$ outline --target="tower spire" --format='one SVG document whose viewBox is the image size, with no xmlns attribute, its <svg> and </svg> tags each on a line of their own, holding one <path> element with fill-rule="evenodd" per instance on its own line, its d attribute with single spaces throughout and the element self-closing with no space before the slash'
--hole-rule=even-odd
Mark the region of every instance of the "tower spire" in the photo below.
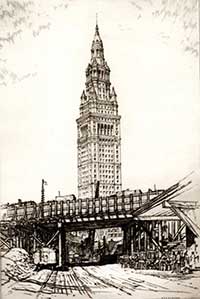
<svg viewBox="0 0 200 299">
<path fill-rule="evenodd" d="M 98 23 L 98 13 L 96 13 L 96 32 L 99 32 Z"/>
<path fill-rule="evenodd" d="M 91 50 L 91 60 L 92 62 L 96 60 L 97 60 L 97 62 L 101 64 L 104 60 L 104 51 L 103 44 L 102 40 L 100 36 L 98 24 L 98 15 L 96 12 L 96 22 L 94 38 L 93 38 Z"/>
</svg>

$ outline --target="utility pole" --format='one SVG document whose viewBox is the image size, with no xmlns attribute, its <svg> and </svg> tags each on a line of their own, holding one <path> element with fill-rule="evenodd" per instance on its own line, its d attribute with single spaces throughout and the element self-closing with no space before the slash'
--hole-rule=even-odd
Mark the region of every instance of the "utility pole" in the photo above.
<svg viewBox="0 0 200 299">
<path fill-rule="evenodd" d="M 45 195 L 45 190 L 44 186 L 48 184 L 47 183 L 43 178 L 42 180 L 41 195 L 41 218 L 45 217 L 44 216 L 44 209 Z"/>
</svg>

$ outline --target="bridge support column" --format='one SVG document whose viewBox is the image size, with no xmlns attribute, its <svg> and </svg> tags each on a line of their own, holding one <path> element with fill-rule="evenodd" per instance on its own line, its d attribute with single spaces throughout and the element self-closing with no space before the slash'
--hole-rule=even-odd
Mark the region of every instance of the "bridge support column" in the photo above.
<svg viewBox="0 0 200 299">
<path fill-rule="evenodd" d="M 139 226 L 138 231 L 138 251 L 142 250 L 141 249 L 141 229 Z"/>
<path fill-rule="evenodd" d="M 132 226 L 131 229 L 131 255 L 133 255 L 134 249 L 134 226 Z"/>
<path fill-rule="evenodd" d="M 135 223 L 131 226 L 130 231 L 130 254 L 133 255 L 133 254 L 136 250 L 136 225 Z"/>
<path fill-rule="evenodd" d="M 159 221 L 158 224 L 158 243 L 161 248 L 162 248 L 162 221 Z M 159 250 L 159 256 L 161 256 L 161 252 Z"/>
<path fill-rule="evenodd" d="M 95 233 L 95 229 L 91 229 L 89 232 L 89 244 L 88 244 L 92 254 L 93 254 L 94 248 Z"/>
<path fill-rule="evenodd" d="M 146 253 L 147 247 L 147 235 L 146 231 L 143 232 L 144 236 L 144 250 Z M 147 225 L 146 222 L 145 225 Z"/>
<path fill-rule="evenodd" d="M 127 228 L 125 227 L 122 228 L 123 234 L 123 255 L 127 254 Z"/>
<path fill-rule="evenodd" d="M 146 232 L 146 243 L 147 241 L 146 250 L 149 251 L 150 249 L 150 238 L 148 234 Z M 147 220 L 147 230 L 151 232 L 152 226 Z"/>
<path fill-rule="evenodd" d="M 26 250 L 26 235 L 23 231 L 21 238 L 21 248 L 22 248 Z"/>
<path fill-rule="evenodd" d="M 25 249 L 30 255 L 31 251 L 30 240 L 31 231 L 30 234 L 26 233 L 25 236 Z"/>
<path fill-rule="evenodd" d="M 20 235 L 19 240 L 19 247 L 22 248 L 23 248 L 23 236 Z"/>
<path fill-rule="evenodd" d="M 174 238 L 175 234 L 175 221 L 172 221 L 171 232 L 172 230 L 172 235 Z"/>
<path fill-rule="evenodd" d="M 20 248 L 22 248 L 21 244 L 22 245 L 21 239 L 21 235 L 18 235 L 17 238 L 17 245 L 18 243 L 17 247 Z"/>
<path fill-rule="evenodd" d="M 16 246 L 17 248 L 21 248 L 21 237 L 19 233 L 16 237 Z"/>
<path fill-rule="evenodd" d="M 16 247 L 14 245 L 14 238 L 12 236 L 9 240 L 9 244 L 10 248 Z"/>
<path fill-rule="evenodd" d="M 10 248 L 14 247 L 14 240 L 12 232 L 12 228 L 10 228 L 9 230 L 8 228 L 8 232 L 9 244 Z"/>
<path fill-rule="evenodd" d="M 66 235 L 63 223 L 59 222 L 58 225 L 59 234 L 58 237 L 58 267 L 61 268 L 65 268 L 66 266 L 66 262 L 67 258 L 66 253 Z"/>
<path fill-rule="evenodd" d="M 12 240 L 13 247 L 16 247 L 16 237 L 17 236 L 13 235 Z"/>
<path fill-rule="evenodd" d="M 155 221 L 152 221 L 151 223 L 152 237 L 154 240 L 155 238 Z M 152 247 L 150 247 L 154 252 L 155 248 L 155 245 L 152 241 L 150 244 L 152 244 L 150 246 Z"/>
<path fill-rule="evenodd" d="M 33 253 L 36 252 L 36 238 L 35 240 L 36 234 L 36 229 L 34 226 L 33 235 Z"/>
<path fill-rule="evenodd" d="M 125 226 L 122 228 L 123 232 L 123 254 L 126 255 L 130 255 L 131 253 L 131 232 L 132 228 L 131 227 L 127 227 Z"/>
</svg>

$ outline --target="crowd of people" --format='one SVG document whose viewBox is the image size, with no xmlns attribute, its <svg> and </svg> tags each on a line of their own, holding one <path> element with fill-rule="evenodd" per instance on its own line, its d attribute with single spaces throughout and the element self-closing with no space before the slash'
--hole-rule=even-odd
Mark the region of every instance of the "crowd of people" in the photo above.
<svg viewBox="0 0 200 299">
<path fill-rule="evenodd" d="M 187 250 L 183 251 L 170 251 L 166 250 L 161 253 L 155 251 L 153 252 L 136 252 L 130 256 L 126 255 L 120 256 L 119 261 L 121 267 L 126 268 L 128 267 L 136 269 L 150 269 L 166 271 L 183 272 L 187 273 L 196 269 L 196 265 L 199 261 L 199 256 L 194 251 L 188 252 Z"/>
</svg>

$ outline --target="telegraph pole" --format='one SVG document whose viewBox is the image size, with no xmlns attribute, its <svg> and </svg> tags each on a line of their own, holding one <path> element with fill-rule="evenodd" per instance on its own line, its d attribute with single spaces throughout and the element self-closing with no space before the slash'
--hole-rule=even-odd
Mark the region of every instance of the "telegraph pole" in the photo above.
<svg viewBox="0 0 200 299">
<path fill-rule="evenodd" d="M 44 216 L 44 209 L 45 195 L 45 190 L 44 186 L 48 184 L 47 183 L 43 178 L 42 180 L 41 195 L 41 218 L 45 217 Z"/>
</svg>

